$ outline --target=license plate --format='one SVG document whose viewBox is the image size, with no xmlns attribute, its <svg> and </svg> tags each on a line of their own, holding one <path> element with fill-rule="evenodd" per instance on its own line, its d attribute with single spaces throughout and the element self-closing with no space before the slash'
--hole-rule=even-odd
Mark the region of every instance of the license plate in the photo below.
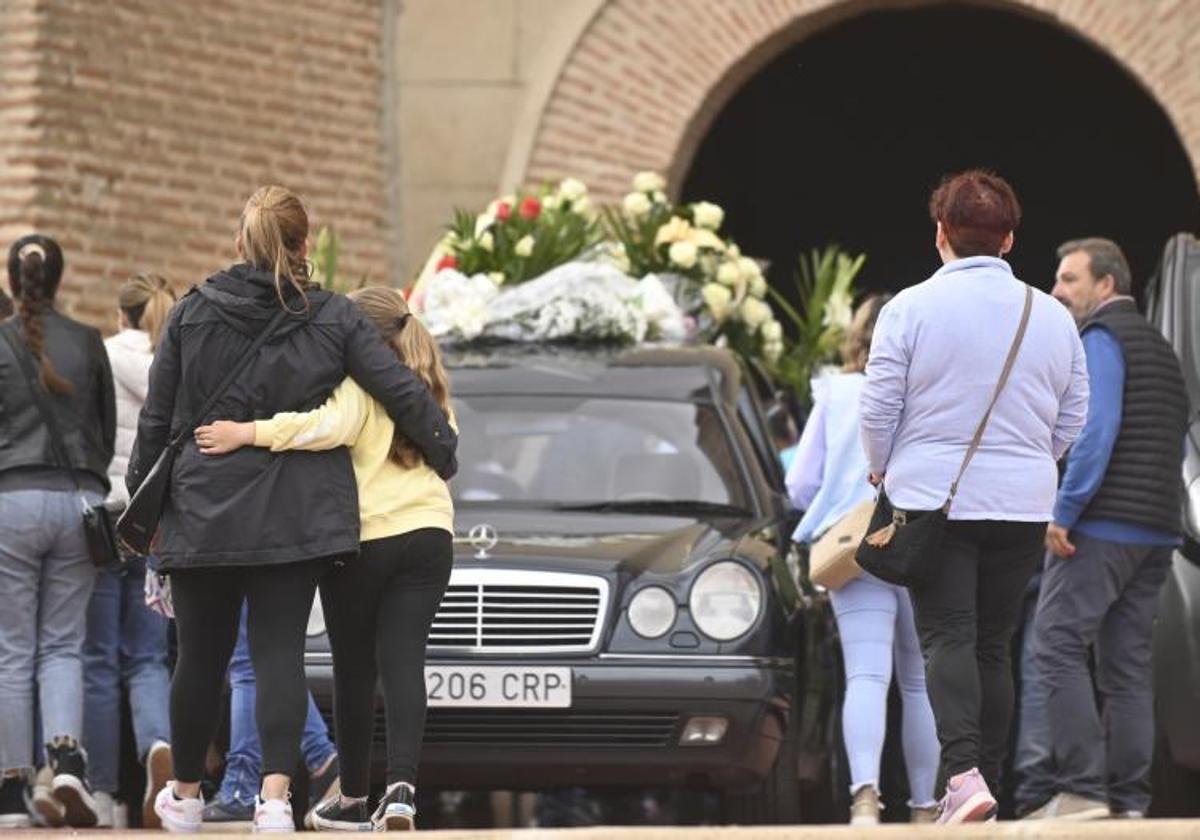
<svg viewBox="0 0 1200 840">
<path fill-rule="evenodd" d="M 538 668 L 491 666 L 426 666 L 425 679 L 429 707 L 514 707 L 569 708 L 572 700 L 572 681 L 570 667 L 552 667 Z"/>
</svg>

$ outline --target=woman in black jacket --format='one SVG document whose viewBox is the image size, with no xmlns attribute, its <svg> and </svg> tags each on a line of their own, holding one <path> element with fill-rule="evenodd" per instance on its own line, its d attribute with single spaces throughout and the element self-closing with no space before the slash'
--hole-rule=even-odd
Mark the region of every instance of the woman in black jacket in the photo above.
<svg viewBox="0 0 1200 840">
<path fill-rule="evenodd" d="M 58 313 L 52 304 L 64 269 L 61 248 L 48 237 L 31 235 L 14 242 L 8 260 L 9 279 L 18 315 L 0 324 L 0 593 L 0 714 L 0 827 L 28 827 L 30 817 L 24 800 L 34 763 L 34 685 L 38 691 L 46 755 L 53 782 L 35 796 L 34 806 L 51 824 L 87 827 L 97 822 L 94 802 L 86 782 L 85 756 L 79 746 L 83 709 L 82 654 L 88 605 L 95 574 L 83 529 L 82 506 L 98 504 L 108 492 L 107 466 L 113 455 L 116 428 L 114 390 L 108 359 L 99 332 Z M 48 410 L 62 440 L 58 446 L 39 404 Z"/>
<path fill-rule="evenodd" d="M 306 708 L 303 660 L 304 630 L 319 577 L 337 561 L 352 560 L 358 549 L 359 519 L 355 480 L 347 450 L 277 453 L 249 448 L 217 458 L 201 456 L 190 436 L 175 461 L 155 555 L 171 578 L 180 653 L 172 686 L 171 718 L 176 780 L 157 797 L 156 810 L 168 830 L 197 831 L 203 806 L 198 794 L 205 754 L 216 727 L 223 675 L 236 640 L 242 599 L 248 600 L 248 636 L 259 688 L 256 714 L 263 751 L 263 786 L 255 814 L 256 830 L 289 830 L 293 819 L 286 798 L 291 770 L 296 766 Z M 307 216 L 299 198 L 280 186 L 257 190 L 243 211 L 236 247 L 244 262 L 210 278 L 177 304 L 156 354 L 126 483 L 133 493 L 169 440 L 189 425 L 222 378 L 283 307 L 287 316 L 201 423 L 219 417 L 246 421 L 271 417 L 276 411 L 315 409 L 348 374 L 380 401 L 432 468 L 447 479 L 455 472 L 455 433 L 422 382 L 398 361 L 360 311 L 345 298 L 310 286 L 306 269 Z"/>
</svg>

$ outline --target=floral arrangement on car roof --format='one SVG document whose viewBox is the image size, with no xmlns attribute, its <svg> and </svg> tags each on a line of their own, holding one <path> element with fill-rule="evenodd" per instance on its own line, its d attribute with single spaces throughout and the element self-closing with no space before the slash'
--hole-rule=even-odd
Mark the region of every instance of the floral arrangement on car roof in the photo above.
<svg viewBox="0 0 1200 840">
<path fill-rule="evenodd" d="M 640 172 L 620 207 L 595 211 L 585 184 L 573 177 L 533 193 L 519 193 L 494 200 L 479 216 L 459 209 L 448 231 L 431 254 L 409 300 L 435 335 L 454 340 L 487 339 L 537 341 L 585 340 L 695 342 L 715 343 L 772 364 L 784 354 L 783 331 L 766 299 L 767 285 L 760 265 L 719 235 L 725 212 L 709 201 L 677 206 L 666 199 L 664 178 L 656 173 Z"/>
</svg>

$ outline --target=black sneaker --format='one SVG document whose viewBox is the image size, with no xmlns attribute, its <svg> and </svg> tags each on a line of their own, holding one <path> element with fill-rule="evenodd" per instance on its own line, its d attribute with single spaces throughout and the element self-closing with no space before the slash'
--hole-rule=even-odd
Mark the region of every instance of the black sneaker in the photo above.
<svg viewBox="0 0 1200 840">
<path fill-rule="evenodd" d="M 18 829 L 31 828 L 32 824 L 29 789 L 23 776 L 5 777 L 0 785 L 0 829 Z"/>
<path fill-rule="evenodd" d="M 370 809 L 365 799 L 345 803 L 340 795 L 336 795 L 315 807 L 309 814 L 306 821 L 310 830 L 321 831 L 374 831 L 374 826 Z"/>
<path fill-rule="evenodd" d="M 340 793 L 339 761 L 335 753 L 320 771 L 309 775 L 309 789 L 308 800 L 310 807 L 305 816 L 304 825 L 311 830 L 316 830 L 316 825 L 314 819 L 317 809 L 329 801 L 337 798 Z"/>
<path fill-rule="evenodd" d="M 98 818 L 95 802 L 86 780 L 86 759 L 84 753 L 73 738 L 59 737 L 46 747 L 48 764 L 53 774 L 51 789 L 53 797 L 63 805 L 67 825 L 76 828 L 90 828 L 96 825 Z"/>
<path fill-rule="evenodd" d="M 416 811 L 414 802 L 415 790 L 409 783 L 400 782 L 389 787 L 372 817 L 373 826 L 376 831 L 408 831 L 414 829 Z"/>
</svg>

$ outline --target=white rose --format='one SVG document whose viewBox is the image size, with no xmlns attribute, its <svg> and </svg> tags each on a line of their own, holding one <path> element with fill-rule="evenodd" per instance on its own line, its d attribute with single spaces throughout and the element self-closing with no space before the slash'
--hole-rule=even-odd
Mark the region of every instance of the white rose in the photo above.
<svg viewBox="0 0 1200 840">
<path fill-rule="evenodd" d="M 668 254 L 670 261 L 675 265 L 685 269 L 689 269 L 695 266 L 698 256 L 698 250 L 696 246 L 689 242 L 676 242 L 670 246 Z"/>
<path fill-rule="evenodd" d="M 717 274 L 717 280 L 722 284 L 726 286 L 733 287 L 737 282 L 740 277 L 740 273 L 739 268 L 736 262 L 727 261 L 722 263 L 718 269 Z"/>
<path fill-rule="evenodd" d="M 768 320 L 761 326 L 761 332 L 764 339 L 768 343 L 781 341 L 783 333 L 782 325 L 777 320 Z"/>
<path fill-rule="evenodd" d="M 576 213 L 582 216 L 590 216 L 593 212 L 592 202 L 586 195 L 573 202 L 572 206 L 572 210 Z"/>
<path fill-rule="evenodd" d="M 720 228 L 724 217 L 724 211 L 719 205 L 703 201 L 693 205 L 693 218 L 696 226 L 714 231 Z"/>
<path fill-rule="evenodd" d="M 764 277 L 760 274 L 751 277 L 749 285 L 749 291 L 752 296 L 761 299 L 765 297 L 767 292 L 767 283 Z"/>
<path fill-rule="evenodd" d="M 503 272 L 492 272 L 487 275 L 491 282 L 498 287 L 502 285 L 505 280 L 505 276 Z"/>
<path fill-rule="evenodd" d="M 550 210 L 557 209 L 560 205 L 563 199 L 559 195 L 550 194 L 541 199 L 541 205 L 544 210 Z"/>
<path fill-rule="evenodd" d="M 644 193 L 652 193 L 663 190 L 666 185 L 665 179 L 656 172 L 648 171 L 643 171 L 636 174 L 633 180 L 633 186 L 634 190 Z"/>
<path fill-rule="evenodd" d="M 729 289 L 716 283 L 708 283 L 701 288 L 701 296 L 713 317 L 719 321 L 724 320 L 729 314 L 730 305 L 732 301 L 732 294 Z"/>
<path fill-rule="evenodd" d="M 652 196 L 654 203 L 659 204 L 667 204 L 667 197 L 665 193 L 661 190 L 655 190 Z"/>
<path fill-rule="evenodd" d="M 625 196 L 622 204 L 625 214 L 634 219 L 640 218 L 649 212 L 652 206 L 649 198 L 644 193 L 638 192 L 632 192 Z"/>
<path fill-rule="evenodd" d="M 534 247 L 534 239 L 531 235 L 526 235 L 514 245 L 514 252 L 517 257 L 527 258 L 532 255 Z"/>
<path fill-rule="evenodd" d="M 479 237 L 478 242 L 479 246 L 486 252 L 491 253 L 494 248 L 494 240 L 493 235 L 489 232 L 485 232 Z"/>
<path fill-rule="evenodd" d="M 741 320 L 754 330 L 771 318 L 772 313 L 768 305 L 753 297 L 745 299 L 742 303 L 738 313 Z"/>
<path fill-rule="evenodd" d="M 581 180 L 574 178 L 566 178 L 561 182 L 558 192 L 562 198 L 571 201 L 576 201 L 583 197 L 587 192 L 587 187 Z"/>
</svg>

